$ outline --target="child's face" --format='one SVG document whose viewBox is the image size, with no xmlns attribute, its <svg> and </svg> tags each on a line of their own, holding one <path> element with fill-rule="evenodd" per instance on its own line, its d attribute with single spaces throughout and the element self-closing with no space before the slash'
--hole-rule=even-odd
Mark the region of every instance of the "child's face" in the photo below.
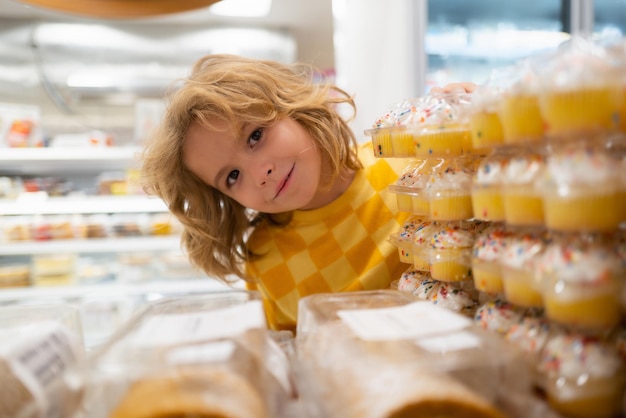
<svg viewBox="0 0 626 418">
<path fill-rule="evenodd" d="M 250 125 L 244 128 L 242 137 L 237 139 L 225 121 L 217 121 L 214 125 L 216 129 L 209 129 L 197 123 L 192 124 L 187 134 L 183 151 L 184 162 L 189 169 L 206 183 L 237 201 L 245 207 L 267 213 L 277 213 L 300 209 L 308 209 L 320 186 L 321 168 L 321 155 L 311 135 L 296 121 L 286 118 L 265 129 Z"/>
</svg>

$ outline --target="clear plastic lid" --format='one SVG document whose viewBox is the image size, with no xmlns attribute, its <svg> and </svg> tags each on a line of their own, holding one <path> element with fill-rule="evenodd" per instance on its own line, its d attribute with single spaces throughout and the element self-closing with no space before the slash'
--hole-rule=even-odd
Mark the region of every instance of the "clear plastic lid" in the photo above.
<svg viewBox="0 0 626 418">
<path fill-rule="evenodd" d="M 365 417 L 393 416 L 394 411 L 407 410 L 417 413 L 428 404 L 435 408 L 431 413 L 441 410 L 457 412 L 459 416 L 472 412 L 485 417 L 505 416 L 495 406 L 510 393 L 530 393 L 530 382 L 527 369 L 518 361 L 520 353 L 506 345 L 504 340 L 475 326 L 471 319 L 429 302 L 416 301 L 411 295 L 399 291 L 386 290 L 365 292 L 313 295 L 300 300 L 297 341 L 303 372 L 302 396 L 305 402 L 318 405 L 328 417 L 360 416 Z M 458 401 L 462 395 L 469 403 L 463 406 Z"/>
<path fill-rule="evenodd" d="M 63 304 L 42 304 L 40 305 L 9 306 L 0 308 L 0 379 L 2 383 L 2 394 L 0 394 L 0 417 L 49 416 L 69 417 L 78 411 L 83 396 L 85 356 L 82 341 L 82 335 L 77 311 L 74 307 Z"/>
<path fill-rule="evenodd" d="M 261 300 L 257 292 L 229 291 L 166 298 L 149 304 L 134 316 L 104 344 L 94 352 L 86 403 L 90 417 L 167 416 L 187 415 L 237 417 L 249 416 L 262 417 L 275 416 L 288 392 L 268 367 L 268 333 Z"/>
</svg>

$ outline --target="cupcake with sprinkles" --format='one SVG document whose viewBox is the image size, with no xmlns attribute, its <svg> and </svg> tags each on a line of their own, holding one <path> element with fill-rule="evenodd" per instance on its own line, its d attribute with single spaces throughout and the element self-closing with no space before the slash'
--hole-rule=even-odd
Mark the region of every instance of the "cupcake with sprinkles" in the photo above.
<svg viewBox="0 0 626 418">
<path fill-rule="evenodd" d="M 429 202 L 429 215 L 431 219 L 444 221 L 467 220 L 473 217 L 472 198 L 472 193 L 471 188 L 476 162 L 474 158 L 462 157 L 446 159 L 433 170 L 426 185 L 426 191 Z"/>
<path fill-rule="evenodd" d="M 507 232 L 503 223 L 495 223 L 482 232 L 477 236 L 473 246 L 472 261 L 472 272 L 474 284 L 478 290 L 491 294 L 500 294 L 504 291 L 501 264 L 500 260 L 504 253 L 506 242 L 506 238 L 512 234 Z"/>
<path fill-rule="evenodd" d="M 574 36 L 554 54 L 542 62 L 538 72 L 540 88 L 539 93 L 539 105 L 545 124 L 545 129 L 549 139 L 569 140 L 573 135 L 613 131 L 619 128 L 619 116 L 624 93 L 620 87 L 620 68 L 611 64 L 606 49 L 594 42 L 581 36 Z"/>
<path fill-rule="evenodd" d="M 570 332 L 561 331 L 552 333 L 540 354 L 538 370 L 542 375 L 545 383 L 545 390 L 549 404 L 558 412 L 570 417 L 585 418 L 609 418 L 619 416 L 622 408 L 622 401 L 626 387 L 626 368 L 615 347 L 607 341 Z"/>
<path fill-rule="evenodd" d="M 546 166 L 546 153 L 539 145 L 532 148 L 523 147 L 513 148 L 510 156 L 509 163 L 503 171 L 502 183 L 502 197 L 505 221 L 508 225 L 523 226 L 544 226 L 544 212 L 542 196 L 535 188 L 535 182 L 541 177 Z"/>
<path fill-rule="evenodd" d="M 523 316 L 523 310 L 501 298 L 495 298 L 484 303 L 478 307 L 474 316 L 474 321 L 482 328 L 491 332 L 494 332 L 502 336 L 506 335 L 511 328 L 522 320 Z"/>
<path fill-rule="evenodd" d="M 395 232 L 390 235 L 389 240 L 393 245 L 397 247 L 401 263 L 413 264 L 413 233 L 425 222 L 429 222 L 422 217 L 417 215 L 411 215 L 403 224 L 400 230 Z"/>
<path fill-rule="evenodd" d="M 473 175 L 471 190 L 471 199 L 474 218 L 490 221 L 503 221 L 505 217 L 501 185 L 505 170 L 509 163 L 511 151 L 510 149 L 501 147 L 494 150 L 480 161 Z"/>
<path fill-rule="evenodd" d="M 442 159 L 417 159 L 404 169 L 397 181 L 389 186 L 389 190 L 396 195 L 398 208 L 401 211 L 424 216 L 428 215 L 429 211 L 429 202 L 425 190 L 430 174 L 437 165 L 442 163 Z"/>
<path fill-rule="evenodd" d="M 527 360 L 534 376 L 534 382 L 537 387 L 544 389 L 545 385 L 542 374 L 539 371 L 539 357 L 550 335 L 551 329 L 551 322 L 544 317 L 540 316 L 530 316 L 526 315 L 519 321 L 513 324 L 508 330 L 505 335 L 505 339 L 520 349 Z"/>
<path fill-rule="evenodd" d="M 437 224 L 430 239 L 430 271 L 431 275 L 434 279 L 448 282 L 456 282 L 460 281 L 471 280 L 471 267 L 472 249 L 476 233 L 476 226 L 470 222 L 446 222 L 448 223 Z"/>
<path fill-rule="evenodd" d="M 411 267 L 402 274 L 398 282 L 397 289 L 400 291 L 415 294 L 425 281 L 433 282 L 429 274 L 425 272 L 417 270 Z"/>
<path fill-rule="evenodd" d="M 420 99 L 405 99 L 386 110 L 383 115 L 376 119 L 371 130 L 365 130 L 365 135 L 370 136 L 374 150 L 374 155 L 379 158 L 396 157 L 411 157 L 415 156 L 415 149 L 413 136 L 423 117 L 418 110 Z"/>
<path fill-rule="evenodd" d="M 473 153 L 472 139 L 469 124 L 469 118 L 471 102 L 471 96 L 465 93 L 451 93 L 442 95 L 429 95 L 424 97 L 419 104 L 420 124 L 417 128 L 415 138 L 415 154 L 419 157 L 452 156 Z"/>
<path fill-rule="evenodd" d="M 434 304 L 447 309 L 469 317 L 473 317 L 476 311 L 478 304 L 478 297 L 476 293 L 471 291 L 471 290 L 459 288 L 450 283 L 440 282 L 438 287 L 436 285 L 436 292 L 433 292 L 428 300 Z"/>
<path fill-rule="evenodd" d="M 621 299 L 624 283 L 624 271 L 619 258 L 614 249 L 614 240 L 607 237 L 577 234 L 561 236 L 553 240 L 538 259 L 536 270 L 541 286 L 546 316 L 556 322 L 588 332 L 594 331 L 598 332 L 609 331 L 620 322 L 622 312 Z"/>
<path fill-rule="evenodd" d="M 539 229 L 525 228 L 520 230 L 514 231 L 505 239 L 505 247 L 501 261 L 504 295 L 508 301 L 519 306 L 529 308 L 543 308 L 543 299 L 535 273 L 535 266 L 539 257 L 546 247 L 546 231 Z"/>
<path fill-rule="evenodd" d="M 498 84 L 500 71 L 494 70 L 486 83 L 477 87 L 473 94 L 469 120 L 470 133 L 472 141 L 472 145 L 475 150 L 490 150 L 501 146 L 504 142 L 504 133 L 500 117 L 498 113 L 499 104 L 501 100 L 501 88 Z"/>
<path fill-rule="evenodd" d="M 413 234 L 413 245 L 412 249 L 413 253 L 413 265 L 416 270 L 430 272 L 430 243 L 435 232 L 439 224 L 433 221 L 423 221 L 416 229 Z"/>
<path fill-rule="evenodd" d="M 623 166 L 605 150 L 604 144 L 609 138 L 590 137 L 578 142 L 573 141 L 565 145 L 555 147 L 547 157 L 546 168 L 536 182 L 536 186 L 542 196 L 546 227 L 559 231 L 583 231 L 587 232 L 616 230 L 624 216 L 621 211 L 623 207 L 620 200 L 623 192 L 621 179 Z"/>
</svg>

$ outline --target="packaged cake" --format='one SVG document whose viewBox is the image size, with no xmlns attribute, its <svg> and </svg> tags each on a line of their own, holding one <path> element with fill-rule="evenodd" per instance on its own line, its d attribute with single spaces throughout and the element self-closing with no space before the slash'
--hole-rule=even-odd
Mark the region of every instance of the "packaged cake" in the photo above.
<svg viewBox="0 0 626 418">
<path fill-rule="evenodd" d="M 519 367 L 520 354 L 514 349 L 509 349 L 503 339 L 474 326 L 471 319 L 430 303 L 418 301 L 407 293 L 390 290 L 313 295 L 302 299 L 299 306 L 297 345 L 301 395 L 312 417 L 372 418 L 405 416 L 418 417 L 446 416 L 453 417 L 515 417 L 522 412 L 509 409 L 507 404 L 512 398 L 521 397 L 529 399 L 530 379 L 526 369 Z"/>
<path fill-rule="evenodd" d="M 0 393 L 0 417 L 69 417 L 78 412 L 83 395 L 84 381 L 85 355 L 82 343 L 82 334 L 77 310 L 68 304 L 42 304 L 7 306 L 0 308 L 0 379 L 2 386 Z"/>
<path fill-rule="evenodd" d="M 170 297 L 151 303 L 130 318 L 126 325 L 95 351 L 91 361 L 85 405 L 89 418 L 152 418 L 170 416 L 187 416 L 237 418 L 278 416 L 293 392 L 285 363 L 279 361 L 272 363 L 272 371 L 268 366 L 270 360 L 269 337 L 260 297 L 255 293 L 234 290 L 181 297 Z"/>
</svg>

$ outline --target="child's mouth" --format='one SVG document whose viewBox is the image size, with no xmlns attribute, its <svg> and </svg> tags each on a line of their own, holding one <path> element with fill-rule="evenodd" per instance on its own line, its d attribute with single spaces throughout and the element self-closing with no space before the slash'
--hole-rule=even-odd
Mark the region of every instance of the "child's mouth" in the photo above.
<svg viewBox="0 0 626 418">
<path fill-rule="evenodd" d="M 276 193 L 274 198 L 277 198 L 283 191 L 286 187 L 290 179 L 294 169 L 295 165 L 295 164 L 293 165 L 291 169 L 281 183 L 278 185 Z"/>
</svg>

